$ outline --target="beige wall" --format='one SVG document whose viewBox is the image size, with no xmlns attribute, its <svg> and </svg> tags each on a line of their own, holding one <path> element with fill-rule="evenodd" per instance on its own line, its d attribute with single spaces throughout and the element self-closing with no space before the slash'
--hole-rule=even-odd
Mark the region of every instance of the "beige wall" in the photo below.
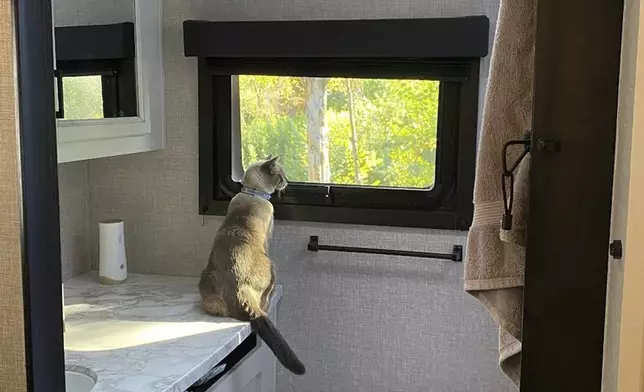
<svg viewBox="0 0 644 392">
<path fill-rule="evenodd" d="M 26 390 L 23 307 L 22 294 L 20 218 L 20 199 L 19 176 L 17 156 L 14 63 L 14 41 L 12 15 L 13 2 L 0 0 L 0 316 L 0 391 L 13 391 L 18 392 Z"/>
<path fill-rule="evenodd" d="M 90 239 L 90 219 L 89 176 L 89 161 L 58 164 L 59 198 L 61 249 L 61 272 L 63 281 L 88 271 L 91 263 L 91 255 L 89 243 Z"/>
</svg>

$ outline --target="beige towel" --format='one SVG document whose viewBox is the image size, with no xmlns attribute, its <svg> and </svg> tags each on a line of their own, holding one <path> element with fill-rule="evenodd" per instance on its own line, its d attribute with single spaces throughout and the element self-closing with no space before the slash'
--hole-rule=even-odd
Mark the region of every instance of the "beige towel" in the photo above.
<svg viewBox="0 0 644 392">
<path fill-rule="evenodd" d="M 526 227 L 527 223 L 529 154 L 515 172 L 515 181 L 512 231 L 505 232 L 501 228 L 501 220 L 503 213 L 503 200 L 501 186 L 503 144 L 510 140 L 523 138 L 526 131 L 531 130 L 536 0 L 502 0 L 494 42 L 484 109 L 482 129 L 478 151 L 474 198 L 475 207 L 473 223 L 468 236 L 467 258 L 465 268 L 465 289 L 485 306 L 499 327 L 499 361 L 503 372 L 519 387 L 520 383 L 522 304 L 524 273 Z M 508 163 L 514 162 L 522 147 L 511 147 Z"/>
</svg>

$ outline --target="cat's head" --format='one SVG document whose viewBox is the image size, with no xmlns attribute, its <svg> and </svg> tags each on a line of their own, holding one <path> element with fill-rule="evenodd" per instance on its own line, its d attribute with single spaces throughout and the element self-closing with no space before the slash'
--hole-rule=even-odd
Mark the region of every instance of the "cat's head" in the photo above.
<svg viewBox="0 0 644 392">
<path fill-rule="evenodd" d="M 252 163 L 248 167 L 245 172 L 241 183 L 245 186 L 270 194 L 274 193 L 276 191 L 283 191 L 288 184 L 286 175 L 282 166 L 277 161 L 279 157 L 274 157 L 270 156 L 264 160 Z"/>
</svg>

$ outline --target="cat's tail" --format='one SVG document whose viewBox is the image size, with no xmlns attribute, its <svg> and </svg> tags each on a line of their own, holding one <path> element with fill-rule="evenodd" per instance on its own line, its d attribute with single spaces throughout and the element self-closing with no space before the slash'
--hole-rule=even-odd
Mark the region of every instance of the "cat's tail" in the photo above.
<svg viewBox="0 0 644 392">
<path fill-rule="evenodd" d="M 251 327 L 268 346 L 282 365 L 289 370 L 297 375 L 301 375 L 305 373 L 305 367 L 295 354 L 272 322 L 266 314 L 263 314 L 251 321 Z"/>
</svg>

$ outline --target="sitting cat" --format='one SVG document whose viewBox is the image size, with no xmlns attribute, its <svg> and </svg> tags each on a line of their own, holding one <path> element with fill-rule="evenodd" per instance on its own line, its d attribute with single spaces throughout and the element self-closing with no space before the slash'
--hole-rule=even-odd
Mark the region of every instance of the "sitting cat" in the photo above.
<svg viewBox="0 0 644 392">
<path fill-rule="evenodd" d="M 305 368 L 266 314 L 270 296 L 275 284 L 275 276 L 272 263 L 268 256 L 268 242 L 272 233 L 274 208 L 269 200 L 272 193 L 284 190 L 287 185 L 287 180 L 281 165 L 276 162 L 278 157 L 269 159 L 251 164 L 246 170 L 242 180 L 243 190 L 231 199 L 226 216 L 215 237 L 207 266 L 202 273 L 199 287 L 203 306 L 206 312 L 212 315 L 230 317 L 250 322 L 252 328 L 266 343 L 281 363 L 294 374 L 305 374 Z"/>
</svg>

